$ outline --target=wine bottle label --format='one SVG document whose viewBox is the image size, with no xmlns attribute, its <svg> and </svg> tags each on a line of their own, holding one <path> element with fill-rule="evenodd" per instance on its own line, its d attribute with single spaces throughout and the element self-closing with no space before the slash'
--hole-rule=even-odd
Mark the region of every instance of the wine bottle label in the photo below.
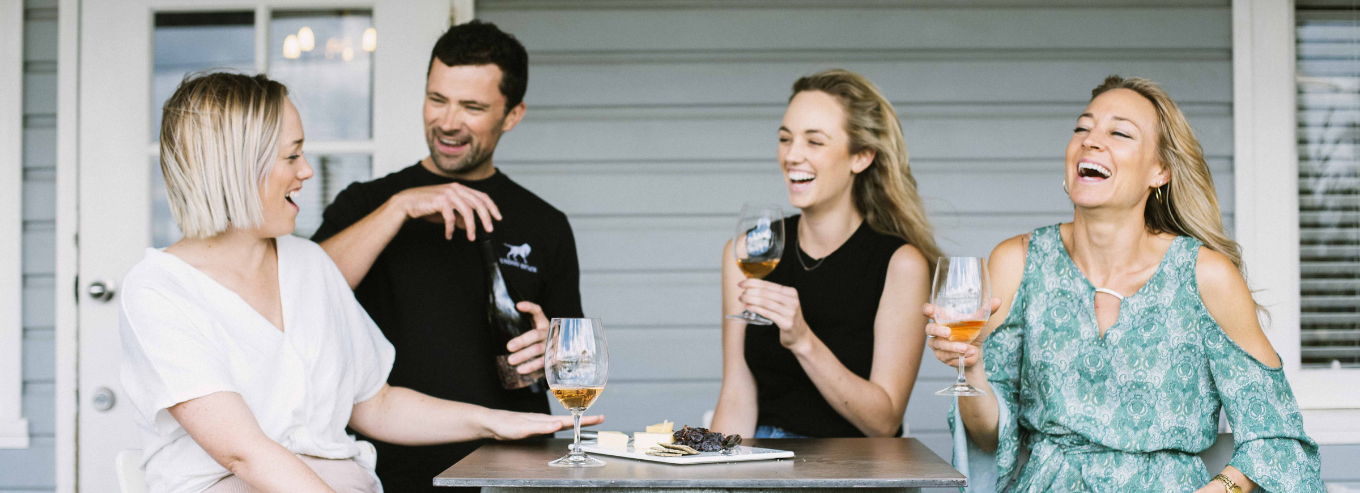
<svg viewBox="0 0 1360 493">
<path fill-rule="evenodd" d="M 503 388 L 510 389 L 518 389 L 527 387 L 535 383 L 544 376 L 543 369 L 530 374 L 521 374 L 516 370 L 516 366 L 509 363 L 509 355 L 501 355 L 497 357 L 497 367 Z"/>
</svg>

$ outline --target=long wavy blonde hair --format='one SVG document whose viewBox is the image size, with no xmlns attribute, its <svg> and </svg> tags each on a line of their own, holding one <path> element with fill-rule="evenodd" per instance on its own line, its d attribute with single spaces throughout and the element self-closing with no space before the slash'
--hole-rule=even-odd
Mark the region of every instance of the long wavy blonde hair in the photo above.
<svg viewBox="0 0 1360 493">
<path fill-rule="evenodd" d="M 872 150 L 875 156 L 870 166 L 855 176 L 852 189 L 854 204 L 871 228 L 882 234 L 899 237 L 916 248 L 927 260 L 932 271 L 942 253 L 935 241 L 932 228 L 918 194 L 916 183 L 910 169 L 907 150 L 900 122 L 894 108 L 873 83 L 861 75 L 842 69 L 832 69 L 798 79 L 793 85 L 790 100 L 800 92 L 819 91 L 837 98 L 846 112 L 845 130 L 849 136 L 849 150 L 851 154 Z"/>
<path fill-rule="evenodd" d="M 1157 146 L 1158 163 L 1170 171 L 1171 179 L 1158 190 L 1154 189 L 1147 199 L 1144 216 L 1146 227 L 1152 232 L 1162 232 L 1194 237 L 1210 249 L 1226 256 L 1246 276 L 1240 246 L 1224 234 L 1219 203 L 1210 170 L 1194 132 L 1177 104 L 1153 80 L 1137 77 L 1126 78 L 1112 75 L 1092 91 L 1092 100 L 1106 92 L 1117 89 L 1129 89 L 1141 95 L 1152 103 L 1156 110 L 1159 123 Z"/>
</svg>

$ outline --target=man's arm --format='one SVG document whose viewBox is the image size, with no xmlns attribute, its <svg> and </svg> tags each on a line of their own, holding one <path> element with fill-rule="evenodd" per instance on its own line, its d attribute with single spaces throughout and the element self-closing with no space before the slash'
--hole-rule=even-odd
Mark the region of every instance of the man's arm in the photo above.
<svg viewBox="0 0 1360 493">
<path fill-rule="evenodd" d="M 489 232 L 493 230 L 492 219 L 501 220 L 499 210 L 486 194 L 456 183 L 407 189 L 394 195 L 372 212 L 320 244 L 340 269 L 351 289 L 358 286 L 377 258 L 408 218 L 421 218 L 445 224 L 445 239 L 451 239 L 455 229 L 460 226 L 466 230 L 469 241 L 475 240 L 474 218 L 480 218 L 485 229 Z"/>
</svg>

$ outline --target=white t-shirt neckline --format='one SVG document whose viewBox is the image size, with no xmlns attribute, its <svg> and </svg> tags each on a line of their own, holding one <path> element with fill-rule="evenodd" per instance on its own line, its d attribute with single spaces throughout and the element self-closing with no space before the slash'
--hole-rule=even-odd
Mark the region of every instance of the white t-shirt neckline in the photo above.
<svg viewBox="0 0 1360 493">
<path fill-rule="evenodd" d="M 288 264 L 284 250 L 286 241 L 279 241 L 276 237 L 275 241 L 276 267 L 276 283 L 279 290 L 283 329 L 279 329 L 235 291 L 227 287 L 214 278 L 173 253 L 167 252 L 165 248 L 147 248 L 148 256 L 162 256 L 168 265 L 180 270 L 191 272 L 190 275 L 199 277 L 203 284 L 216 288 L 235 302 L 241 304 L 240 308 L 253 312 L 258 319 L 259 323 L 286 339 L 288 334 L 288 328 L 292 326 L 291 309 L 291 304 L 284 294 L 289 277 L 285 269 Z"/>
</svg>

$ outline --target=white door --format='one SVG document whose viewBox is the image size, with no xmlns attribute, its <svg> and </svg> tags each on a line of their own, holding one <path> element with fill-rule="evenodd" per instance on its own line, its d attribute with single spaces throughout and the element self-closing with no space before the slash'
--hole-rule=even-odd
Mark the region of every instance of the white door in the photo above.
<svg viewBox="0 0 1360 493">
<path fill-rule="evenodd" d="M 79 277 L 78 490 L 96 492 L 116 490 L 114 458 L 121 449 L 140 448 L 131 408 L 119 385 L 118 282 L 144 255 L 145 247 L 164 247 L 179 237 L 165 201 L 157 154 L 159 107 L 186 73 L 211 68 L 229 68 L 248 73 L 265 72 L 289 86 L 292 100 L 300 109 L 308 139 L 306 150 L 317 173 L 304 189 L 298 234 L 307 236 L 319 225 L 321 208 L 349 182 L 368 179 L 411 164 L 426 154 L 420 119 L 426 66 L 432 45 L 449 23 L 449 0 L 369 0 L 357 2 L 312 0 L 242 1 L 83 0 L 81 6 L 79 117 Z"/>
</svg>

